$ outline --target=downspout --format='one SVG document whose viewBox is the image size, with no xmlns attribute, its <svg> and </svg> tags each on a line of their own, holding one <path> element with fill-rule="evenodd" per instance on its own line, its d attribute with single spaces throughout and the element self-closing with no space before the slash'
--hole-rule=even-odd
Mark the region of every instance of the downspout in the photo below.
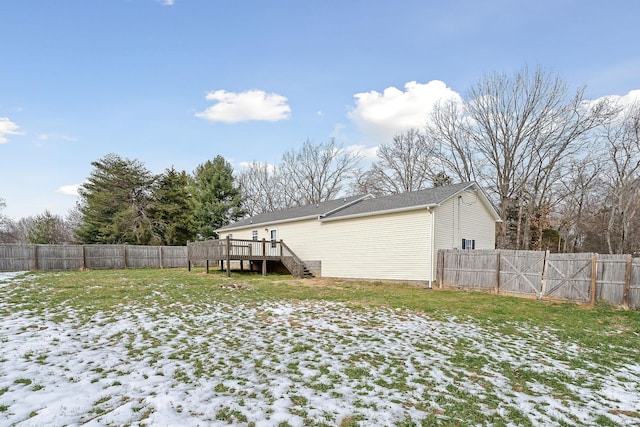
<svg viewBox="0 0 640 427">
<path fill-rule="evenodd" d="M 461 208 L 461 203 L 462 195 L 459 195 L 457 201 L 458 206 L 457 213 L 457 239 L 455 247 L 462 249 L 462 245 L 460 244 L 461 240 L 460 220 Z"/>
<path fill-rule="evenodd" d="M 436 258 L 435 249 L 435 213 L 433 208 L 428 208 L 430 215 L 430 229 L 431 263 L 429 283 L 428 288 L 431 289 L 433 288 L 434 276 L 434 270 L 436 267 L 434 263 Z"/>
</svg>

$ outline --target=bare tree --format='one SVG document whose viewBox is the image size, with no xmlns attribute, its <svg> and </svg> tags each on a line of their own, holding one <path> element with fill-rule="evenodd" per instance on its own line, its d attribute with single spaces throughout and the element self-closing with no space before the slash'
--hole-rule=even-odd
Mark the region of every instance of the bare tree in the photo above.
<svg viewBox="0 0 640 427">
<path fill-rule="evenodd" d="M 12 243 L 15 241 L 15 237 L 12 232 L 13 225 L 13 221 L 2 212 L 6 207 L 6 203 L 4 199 L 0 196 L 0 243 Z"/>
<path fill-rule="evenodd" d="M 556 224 L 557 229 L 561 238 L 559 252 L 601 251 L 600 247 L 592 242 L 588 242 L 597 230 L 592 229 L 593 219 L 598 215 L 604 198 L 600 189 L 604 186 L 601 177 L 604 164 L 597 152 L 578 161 L 569 163 L 563 171 L 563 178 L 558 181 L 558 218 Z"/>
<path fill-rule="evenodd" d="M 411 129 L 395 136 L 391 144 L 384 144 L 378 147 L 377 155 L 378 159 L 363 176 L 364 188 L 374 194 L 396 194 L 423 189 L 430 186 L 437 176 L 437 172 L 433 170 L 435 159 L 433 146 L 427 141 L 425 134 L 416 129 Z"/>
<path fill-rule="evenodd" d="M 499 227 L 498 241 L 501 246 L 521 249 L 539 245 L 536 239 L 532 245 L 531 228 L 540 236 L 545 222 L 533 219 L 545 214 L 550 202 L 550 192 L 563 162 L 578 152 L 589 133 L 611 116 L 612 111 L 607 102 L 603 101 L 586 107 L 583 102 L 583 87 L 571 94 L 563 80 L 538 68 L 531 74 L 526 67 L 511 76 L 499 73 L 487 74 L 470 89 L 461 111 L 450 104 L 435 109 L 427 128 L 431 138 L 441 143 L 443 162 L 459 175 L 474 177 L 494 193 L 501 217 L 507 221 Z"/>
<path fill-rule="evenodd" d="M 445 175 L 450 176 L 462 182 L 473 181 L 477 180 L 477 172 L 482 170 L 482 159 L 478 154 L 471 142 L 470 130 L 464 111 L 464 106 L 452 99 L 445 102 L 436 103 L 426 126 L 426 136 L 431 146 L 435 148 L 441 168 Z"/>
<path fill-rule="evenodd" d="M 327 143 L 313 144 L 307 140 L 298 151 L 292 150 L 284 153 L 278 170 L 282 191 L 285 198 L 285 207 L 297 206 L 323 202 L 337 197 L 348 188 L 349 181 L 354 178 L 360 158 L 359 154 L 349 152 L 335 144 L 335 140 L 331 140 Z"/>
<path fill-rule="evenodd" d="M 606 228 L 606 239 L 609 253 L 617 253 L 632 252 L 640 250 L 640 242 L 635 241 L 632 246 L 629 241 L 629 236 L 632 227 L 636 221 L 637 212 L 640 207 L 640 103 L 636 103 L 624 111 L 620 120 L 615 120 L 606 126 L 604 134 L 607 147 L 608 160 L 611 166 L 605 174 L 608 188 L 609 216 Z"/>
<path fill-rule="evenodd" d="M 247 167 L 238 174 L 238 181 L 242 197 L 242 205 L 247 215 L 251 216 L 284 208 L 287 205 L 282 187 L 281 179 L 276 166 L 264 163 L 254 161 Z"/>
</svg>

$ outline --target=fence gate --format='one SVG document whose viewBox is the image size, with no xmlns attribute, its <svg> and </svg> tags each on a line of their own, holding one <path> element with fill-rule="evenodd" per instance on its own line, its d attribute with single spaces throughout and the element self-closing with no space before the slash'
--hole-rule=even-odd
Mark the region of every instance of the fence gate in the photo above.
<svg viewBox="0 0 640 427">
<path fill-rule="evenodd" d="M 590 302 L 592 299 L 592 281 L 595 281 L 595 266 L 594 255 L 590 254 L 548 254 L 543 279 L 542 295 L 548 297 L 583 302 Z"/>
<path fill-rule="evenodd" d="M 526 251 L 504 250 L 499 253 L 499 265 L 500 271 L 499 288 L 500 292 L 534 295 L 540 299 L 541 293 L 542 279 L 545 260 L 545 251 Z"/>
</svg>

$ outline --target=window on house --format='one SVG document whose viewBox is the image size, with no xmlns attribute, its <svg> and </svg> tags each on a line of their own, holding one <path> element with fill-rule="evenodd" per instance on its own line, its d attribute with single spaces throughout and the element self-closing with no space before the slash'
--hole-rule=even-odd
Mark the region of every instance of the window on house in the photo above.
<svg viewBox="0 0 640 427">
<path fill-rule="evenodd" d="M 258 230 L 253 230 L 252 233 L 252 240 L 257 241 L 258 239 Z"/>
<path fill-rule="evenodd" d="M 277 237 L 277 230 L 275 229 L 271 229 L 270 232 L 271 244 L 272 248 L 274 248 L 278 245 L 276 245 Z"/>
<path fill-rule="evenodd" d="M 228 235 L 227 233 L 227 238 L 232 239 L 233 238 L 233 234 L 229 233 Z"/>
<path fill-rule="evenodd" d="M 475 239 L 462 239 L 462 249 L 465 250 L 470 250 L 475 249 Z"/>
</svg>

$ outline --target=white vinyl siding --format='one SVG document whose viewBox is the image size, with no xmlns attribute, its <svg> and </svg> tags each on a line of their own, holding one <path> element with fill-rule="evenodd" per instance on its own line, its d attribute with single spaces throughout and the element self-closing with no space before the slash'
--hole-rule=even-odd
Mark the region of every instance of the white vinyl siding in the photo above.
<svg viewBox="0 0 640 427">
<path fill-rule="evenodd" d="M 456 248 L 461 249 L 462 239 L 475 240 L 475 249 L 495 249 L 495 220 L 486 206 L 474 193 L 463 193 L 462 198 L 454 197 L 448 200 L 436 209 L 436 249 L 445 249 Z"/>
<path fill-rule="evenodd" d="M 431 279 L 430 232 L 430 213 L 426 208 L 420 210 L 342 220 L 320 222 L 315 219 L 278 224 L 278 238 L 283 240 L 302 260 L 321 260 L 322 277 L 427 281 Z M 234 230 L 234 237 L 241 239 L 251 239 L 251 228 Z"/>
<path fill-rule="evenodd" d="M 430 212 L 425 209 L 412 211 L 363 217 L 340 221 L 328 221 L 321 224 L 324 238 L 322 245 L 322 275 L 328 277 L 427 281 L 431 279 L 430 232 Z"/>
</svg>

